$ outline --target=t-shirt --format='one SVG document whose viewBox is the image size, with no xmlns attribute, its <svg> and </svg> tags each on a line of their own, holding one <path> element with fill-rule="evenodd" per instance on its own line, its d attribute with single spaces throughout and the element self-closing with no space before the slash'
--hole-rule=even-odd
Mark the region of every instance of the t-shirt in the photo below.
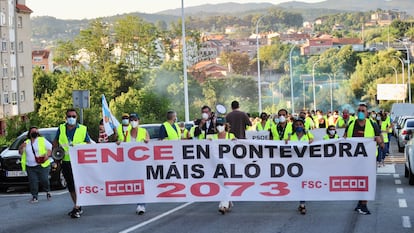
<svg viewBox="0 0 414 233">
<path fill-rule="evenodd" d="M 244 139 L 246 138 L 245 133 L 246 127 L 252 125 L 249 118 L 246 113 L 238 110 L 233 110 L 233 111 L 226 115 L 226 122 L 230 124 L 230 132 L 234 134 L 236 138 L 240 139 Z"/>
</svg>

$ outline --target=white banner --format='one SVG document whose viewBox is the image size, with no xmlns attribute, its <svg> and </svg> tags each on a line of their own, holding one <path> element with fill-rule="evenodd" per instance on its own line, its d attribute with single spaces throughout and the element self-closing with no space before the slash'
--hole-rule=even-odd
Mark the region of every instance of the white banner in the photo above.
<svg viewBox="0 0 414 233">
<path fill-rule="evenodd" d="M 318 141 L 310 144 L 299 142 L 292 142 L 257 140 L 192 140 L 170 141 L 151 141 L 147 143 L 122 143 L 118 146 L 114 143 L 107 143 L 80 145 L 70 148 L 71 161 L 76 187 L 78 205 L 93 205 L 162 202 L 192 202 L 229 200 L 238 201 L 283 201 L 306 200 L 371 200 L 375 199 L 376 181 L 376 145 L 372 139 L 359 138 Z"/>
<path fill-rule="evenodd" d="M 403 100 L 406 98 L 407 94 L 407 85 L 405 84 L 377 84 L 377 100 Z"/>
</svg>

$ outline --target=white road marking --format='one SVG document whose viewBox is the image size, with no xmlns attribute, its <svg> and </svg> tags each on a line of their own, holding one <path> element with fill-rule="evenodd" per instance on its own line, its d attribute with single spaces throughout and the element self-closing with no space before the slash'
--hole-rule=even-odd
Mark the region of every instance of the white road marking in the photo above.
<svg viewBox="0 0 414 233">
<path fill-rule="evenodd" d="M 410 228 L 412 227 L 411 223 L 410 218 L 409 216 L 402 216 L 402 224 L 404 228 Z"/>
<path fill-rule="evenodd" d="M 144 226 L 160 219 L 185 207 L 192 204 L 194 202 L 189 202 L 187 203 L 186 203 L 177 207 L 166 212 L 153 218 L 141 223 L 131 227 L 119 232 L 120 233 L 128 233 L 132 231 L 140 228 Z"/>
<path fill-rule="evenodd" d="M 404 189 L 402 188 L 397 188 L 396 190 L 398 194 L 404 194 Z"/>
<path fill-rule="evenodd" d="M 400 183 L 401 185 L 401 180 L 397 179 L 395 180 L 395 184 L 399 185 Z"/>
<path fill-rule="evenodd" d="M 400 178 L 400 174 L 394 174 L 394 176 L 393 174 L 394 178 Z"/>
<path fill-rule="evenodd" d="M 407 208 L 407 204 L 406 199 L 400 199 L 398 200 L 399 204 L 399 207 L 402 208 Z"/>
</svg>

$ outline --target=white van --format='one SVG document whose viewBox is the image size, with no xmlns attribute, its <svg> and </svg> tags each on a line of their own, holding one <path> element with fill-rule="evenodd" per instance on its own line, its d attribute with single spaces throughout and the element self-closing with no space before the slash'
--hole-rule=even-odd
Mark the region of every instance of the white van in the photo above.
<svg viewBox="0 0 414 233">
<path fill-rule="evenodd" d="M 392 106 L 390 113 L 390 116 L 392 120 L 396 120 L 398 116 L 414 116 L 414 104 L 406 103 L 394 103 Z"/>
</svg>

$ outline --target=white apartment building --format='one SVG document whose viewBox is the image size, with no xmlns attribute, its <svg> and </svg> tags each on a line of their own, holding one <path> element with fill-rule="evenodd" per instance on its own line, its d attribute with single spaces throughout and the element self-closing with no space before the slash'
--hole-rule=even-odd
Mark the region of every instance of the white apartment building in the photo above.
<svg viewBox="0 0 414 233">
<path fill-rule="evenodd" d="M 0 50 L 0 64 L 1 68 L 0 75 L 0 119 L 1 123 L 0 134 L 4 134 L 4 119 L 11 116 L 19 116 L 34 111 L 34 101 L 32 69 L 32 52 L 30 38 L 31 40 L 31 26 L 30 15 L 33 11 L 25 5 L 25 0 L 0 0 L 0 39 L 1 43 Z"/>
</svg>

